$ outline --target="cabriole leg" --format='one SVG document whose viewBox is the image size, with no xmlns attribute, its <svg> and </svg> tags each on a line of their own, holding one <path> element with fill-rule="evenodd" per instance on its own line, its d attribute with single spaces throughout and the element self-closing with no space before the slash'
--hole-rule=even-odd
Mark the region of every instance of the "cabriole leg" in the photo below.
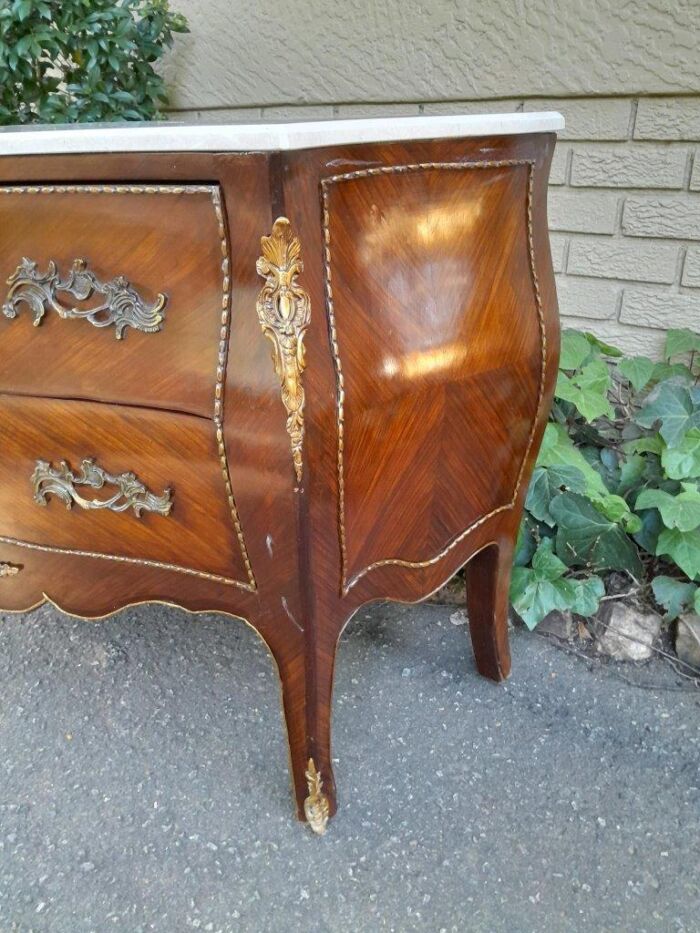
<svg viewBox="0 0 700 933">
<path fill-rule="evenodd" d="M 289 746 L 298 818 L 307 822 L 314 832 L 321 834 L 325 832 L 328 821 L 336 809 L 335 783 L 331 765 L 330 730 L 331 698 L 335 648 L 335 644 L 324 650 L 317 646 L 307 648 L 309 655 L 305 661 L 300 657 L 279 664 L 282 683 L 284 710 Z"/>
<path fill-rule="evenodd" d="M 336 813 L 336 791 L 331 759 L 331 713 L 333 678 L 336 649 L 336 638 L 319 632 L 316 638 L 310 639 L 307 649 L 307 700 L 308 760 L 306 773 L 308 789 L 308 795 L 304 803 L 305 818 L 314 832 L 322 834 L 330 817 Z"/>
<path fill-rule="evenodd" d="M 471 637 L 477 670 L 484 676 L 495 681 L 502 681 L 509 675 L 511 666 L 507 628 L 509 600 L 509 589 L 513 549 L 513 541 L 502 538 L 498 543 L 490 544 L 476 554 L 466 566 L 467 610 Z"/>
</svg>

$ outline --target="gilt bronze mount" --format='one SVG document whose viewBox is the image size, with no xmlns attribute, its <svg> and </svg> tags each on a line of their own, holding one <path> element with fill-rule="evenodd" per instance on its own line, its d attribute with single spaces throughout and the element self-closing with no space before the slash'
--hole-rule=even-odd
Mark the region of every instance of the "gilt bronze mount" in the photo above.
<svg viewBox="0 0 700 933">
<path fill-rule="evenodd" d="M 147 304 L 124 276 L 118 276 L 105 283 L 100 282 L 92 271 L 88 271 L 86 259 L 75 259 L 66 279 L 61 278 L 55 261 L 49 261 L 46 273 L 39 272 L 37 263 L 24 257 L 7 281 L 10 288 L 1 309 L 8 320 L 17 317 L 19 305 L 25 303 L 32 310 L 34 327 L 40 325 L 47 309 L 53 310 L 63 319 L 83 319 L 98 328 L 114 325 L 116 339 L 121 339 L 128 326 L 146 333 L 161 331 L 165 315 L 164 310 L 167 299 L 164 294 L 159 294 L 152 305 Z M 69 295 L 79 302 L 88 300 L 95 294 L 103 295 L 104 300 L 92 308 L 69 307 L 58 298 L 62 292 Z"/>
<path fill-rule="evenodd" d="M 74 503 L 86 510 L 99 510 L 106 509 L 116 512 L 122 512 L 132 509 L 135 515 L 140 518 L 143 511 L 154 512 L 163 516 L 169 515 L 172 507 L 171 489 L 167 489 L 159 496 L 152 494 L 134 473 L 126 472 L 119 475 L 112 475 L 97 465 L 93 459 L 86 458 L 82 461 L 79 472 L 72 472 L 65 461 L 61 461 L 56 469 L 47 461 L 38 460 L 32 476 L 35 503 L 43 506 L 47 504 L 49 496 L 56 495 L 70 510 Z M 79 494 L 77 487 L 86 487 L 92 489 L 101 489 L 107 485 L 117 486 L 117 491 L 107 499 L 87 499 Z"/>
</svg>

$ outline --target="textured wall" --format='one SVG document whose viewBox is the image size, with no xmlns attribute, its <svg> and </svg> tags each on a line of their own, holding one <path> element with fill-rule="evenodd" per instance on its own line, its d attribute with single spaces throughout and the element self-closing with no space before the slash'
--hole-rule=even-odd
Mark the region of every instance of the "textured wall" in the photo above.
<svg viewBox="0 0 700 933">
<path fill-rule="evenodd" d="M 700 154 L 700 0 L 429 0 L 421 4 L 395 0 L 301 0 L 247 4 L 234 0 L 173 0 L 190 19 L 192 35 L 181 38 L 167 68 L 175 109 L 206 120 L 298 118 L 510 110 L 559 109 L 568 119 L 553 164 L 549 224 L 565 323 L 589 329 L 633 351 L 657 353 L 667 326 L 700 327 Z"/>
<path fill-rule="evenodd" d="M 700 98 L 603 99 L 555 102 L 567 118 L 568 126 L 557 148 L 550 186 L 549 213 L 561 311 L 573 326 L 584 327 L 632 351 L 657 353 L 662 343 L 663 328 L 687 326 L 700 331 L 700 156 Z M 526 101 L 525 107 L 541 106 L 543 102 Z"/>
</svg>

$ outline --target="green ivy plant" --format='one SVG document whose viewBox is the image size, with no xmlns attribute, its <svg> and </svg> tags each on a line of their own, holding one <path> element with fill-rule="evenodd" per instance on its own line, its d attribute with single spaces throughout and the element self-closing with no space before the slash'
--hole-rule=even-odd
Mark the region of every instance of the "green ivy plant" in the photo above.
<svg viewBox="0 0 700 933">
<path fill-rule="evenodd" d="M 169 0 L 0 0 L 0 124 L 63 123 L 121 120 L 145 120 L 158 118 L 167 98 L 164 82 L 154 67 L 173 43 L 174 34 L 188 31 L 185 17 L 170 10 Z"/>
<path fill-rule="evenodd" d="M 670 330 L 667 335 L 664 362 L 656 362 L 643 356 L 628 357 L 590 334 L 573 331 L 563 332 L 560 366 L 551 416 L 528 490 L 512 576 L 511 597 L 515 610 L 532 629 L 553 609 L 569 610 L 586 617 L 594 614 L 605 591 L 603 575 L 613 570 L 628 573 L 632 587 L 642 594 L 650 591 L 670 621 L 687 608 L 700 609 L 700 335 L 688 330 Z"/>
</svg>

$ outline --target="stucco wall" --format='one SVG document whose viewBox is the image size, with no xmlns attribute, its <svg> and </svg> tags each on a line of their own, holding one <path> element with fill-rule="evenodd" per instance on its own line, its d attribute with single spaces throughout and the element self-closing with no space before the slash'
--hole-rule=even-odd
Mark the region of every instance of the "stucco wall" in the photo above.
<svg viewBox="0 0 700 933">
<path fill-rule="evenodd" d="M 561 310 L 567 324 L 587 328 L 633 351 L 657 353 L 666 326 L 700 327 L 700 12 L 700 0 L 434 0 L 422 3 L 364 0 L 267 0 L 247 5 L 235 0 L 173 0 L 189 18 L 192 34 L 180 39 L 167 67 L 174 109 L 207 120 L 295 118 L 558 108 L 568 118 L 551 173 L 550 220 Z"/>
</svg>

